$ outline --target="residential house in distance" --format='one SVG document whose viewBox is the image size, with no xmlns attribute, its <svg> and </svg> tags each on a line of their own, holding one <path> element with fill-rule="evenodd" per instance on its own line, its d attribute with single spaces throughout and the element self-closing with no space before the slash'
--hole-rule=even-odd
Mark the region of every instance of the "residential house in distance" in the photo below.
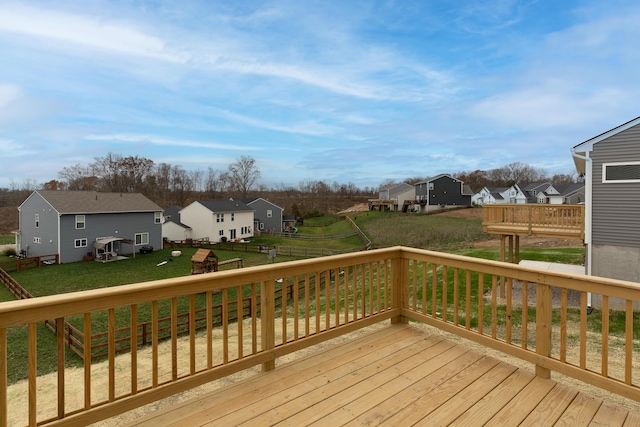
<svg viewBox="0 0 640 427">
<path fill-rule="evenodd" d="M 405 182 L 397 184 L 393 184 L 380 189 L 378 199 L 372 199 L 368 202 L 370 210 L 389 211 L 398 211 L 402 209 L 406 201 L 412 201 L 416 200 L 415 187 Z"/>
<path fill-rule="evenodd" d="M 512 203 L 527 203 L 528 197 L 517 184 L 509 187 L 485 187 L 479 192 L 472 196 L 472 203 L 478 205 L 489 204 Z"/>
<path fill-rule="evenodd" d="M 157 249 L 162 247 L 162 208 L 140 193 L 104 193 L 92 191 L 34 191 L 19 207 L 19 222 L 20 226 L 17 236 L 17 251 L 23 251 L 28 256 L 38 256 L 59 254 L 59 263 L 79 262 L 89 255 L 115 256 L 132 254 L 142 246 L 150 245 Z"/>
<path fill-rule="evenodd" d="M 208 239 L 212 242 L 233 241 L 251 237 L 254 230 L 254 209 L 239 200 L 227 199 L 214 199 L 194 202 L 180 210 L 180 221 L 191 227 L 192 238 L 196 240 Z"/>
<path fill-rule="evenodd" d="M 538 203 L 539 204 L 576 204 L 584 201 L 584 184 L 580 183 L 559 186 L 555 186 L 547 182 L 531 183 L 516 184 L 510 187 L 485 187 L 479 192 L 472 196 L 472 203 L 476 205 L 509 203 L 514 204 Z"/>
<path fill-rule="evenodd" d="M 471 206 L 471 198 L 473 193 L 468 186 L 465 186 L 463 182 L 447 174 L 441 174 L 415 184 L 415 199 L 421 211 L 429 211 L 438 208 L 442 208 L 458 206 Z"/>
<path fill-rule="evenodd" d="M 185 241 L 192 238 L 192 231 L 191 227 L 181 222 L 180 217 L 180 212 L 182 208 L 178 206 L 173 206 L 164 210 L 162 227 L 163 239 L 167 241 Z"/>
<path fill-rule="evenodd" d="M 586 274 L 640 283 L 640 116 L 630 121 L 575 146 L 571 149 L 578 174 L 585 175 L 585 243 L 587 250 Z"/>
<path fill-rule="evenodd" d="M 246 205 L 254 209 L 254 230 L 258 230 L 262 232 L 274 232 L 279 233 L 284 231 L 283 224 L 283 213 L 284 209 L 277 205 L 263 198 L 253 198 L 251 199 L 241 199 Z"/>
</svg>

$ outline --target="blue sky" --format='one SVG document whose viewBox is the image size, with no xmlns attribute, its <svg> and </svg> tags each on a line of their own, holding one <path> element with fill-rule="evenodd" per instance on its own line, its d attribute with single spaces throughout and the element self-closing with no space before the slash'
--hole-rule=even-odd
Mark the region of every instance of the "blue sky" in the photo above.
<svg viewBox="0 0 640 427">
<path fill-rule="evenodd" d="M 0 2 L 0 188 L 30 180 L 40 184 L 56 178 L 64 166 L 85 165 L 107 154 L 136 155 L 192 170 L 223 169 L 241 156 L 253 156 L 262 174 L 261 183 L 270 186 L 297 186 L 303 180 L 320 180 L 374 187 L 385 181 L 499 167 L 517 161 L 547 170 L 549 174 L 575 172 L 569 148 L 640 115 L 640 5 L 634 1 L 473 1 L 469 0 L 433 1 L 172 1 L 36 1 Z"/>
</svg>

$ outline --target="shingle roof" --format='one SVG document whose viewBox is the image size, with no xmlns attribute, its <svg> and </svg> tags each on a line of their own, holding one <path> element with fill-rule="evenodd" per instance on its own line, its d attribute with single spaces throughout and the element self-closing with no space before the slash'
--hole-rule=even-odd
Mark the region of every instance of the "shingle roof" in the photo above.
<svg viewBox="0 0 640 427">
<path fill-rule="evenodd" d="M 162 211 L 162 208 L 140 193 L 107 193 L 92 191 L 35 191 L 42 197 L 60 214 L 99 213 L 153 212 L 158 211 Z"/>
<path fill-rule="evenodd" d="M 213 212 L 230 212 L 251 211 L 255 210 L 244 203 L 238 200 L 226 199 L 213 199 L 209 200 L 197 201 L 202 205 Z"/>
</svg>

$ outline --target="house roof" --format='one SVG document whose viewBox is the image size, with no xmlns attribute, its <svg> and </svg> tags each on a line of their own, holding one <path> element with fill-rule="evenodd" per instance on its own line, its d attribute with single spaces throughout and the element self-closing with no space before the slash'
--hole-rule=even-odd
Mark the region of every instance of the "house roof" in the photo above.
<svg viewBox="0 0 640 427">
<path fill-rule="evenodd" d="M 257 201 L 261 200 L 281 210 L 285 210 L 283 208 L 274 203 L 269 201 L 269 200 L 259 197 L 257 198 L 247 198 L 237 199 L 250 206 Z"/>
<path fill-rule="evenodd" d="M 427 179 L 423 181 L 416 183 L 415 185 L 427 183 L 434 181 L 443 177 L 448 177 L 456 181 L 461 182 L 463 182 L 458 179 L 454 177 L 449 174 L 440 174 L 433 177 Z"/>
<path fill-rule="evenodd" d="M 636 118 L 603 133 L 581 143 L 575 146 L 571 149 L 576 167 L 577 173 L 584 174 L 586 171 L 586 161 L 584 158 L 576 157 L 576 155 L 586 157 L 586 153 L 593 150 L 593 145 L 628 129 L 640 124 L 640 117 Z"/>
<path fill-rule="evenodd" d="M 179 206 L 172 206 L 165 209 L 163 213 L 164 219 L 164 223 L 173 223 L 181 227 L 190 229 L 190 227 L 180 222 L 180 211 L 183 208 Z"/>
<path fill-rule="evenodd" d="M 251 211 L 255 210 L 239 200 L 227 199 L 211 199 L 209 200 L 198 201 L 195 203 L 200 203 L 200 204 L 213 212 L 234 212 Z"/>
<path fill-rule="evenodd" d="M 205 249 L 198 249 L 191 259 L 192 262 L 205 262 L 211 257 L 216 259 L 214 260 L 218 260 L 218 256 L 215 255 L 211 250 Z"/>
<path fill-rule="evenodd" d="M 60 191 L 49 190 L 45 191 L 34 191 L 44 199 L 60 214 L 108 213 L 151 212 L 162 211 L 162 208 L 140 193 L 107 193 L 92 191 Z"/>
</svg>

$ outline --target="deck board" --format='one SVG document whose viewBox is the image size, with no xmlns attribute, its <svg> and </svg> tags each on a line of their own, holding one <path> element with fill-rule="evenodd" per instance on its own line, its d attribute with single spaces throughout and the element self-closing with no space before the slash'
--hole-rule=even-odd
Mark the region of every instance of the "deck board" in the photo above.
<svg viewBox="0 0 640 427">
<path fill-rule="evenodd" d="M 553 381 L 539 378 L 528 372 L 423 330 L 406 325 L 391 325 L 338 345 L 325 346 L 309 355 L 277 367 L 274 371 L 258 374 L 191 400 L 168 407 L 138 419 L 129 425 L 159 427 L 163 426 L 266 425 L 294 426 L 307 425 L 479 425 L 553 425 L 557 420 L 557 425 L 637 425 L 640 415 Z"/>
</svg>

